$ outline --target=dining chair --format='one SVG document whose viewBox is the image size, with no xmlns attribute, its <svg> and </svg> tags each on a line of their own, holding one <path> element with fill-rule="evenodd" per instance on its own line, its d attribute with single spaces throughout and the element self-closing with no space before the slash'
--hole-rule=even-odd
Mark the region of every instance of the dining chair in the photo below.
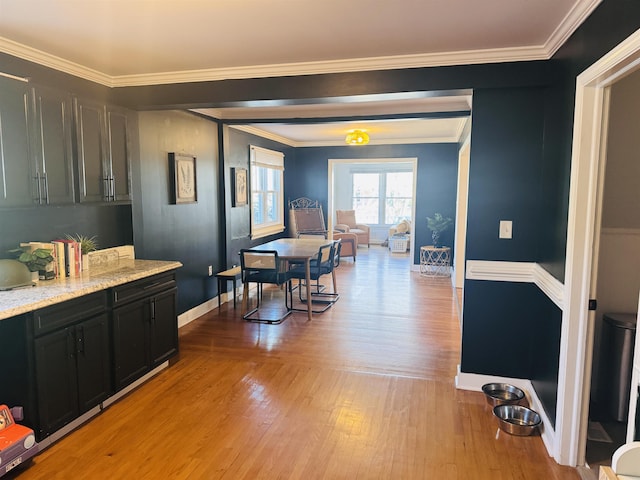
<svg viewBox="0 0 640 480">
<path fill-rule="evenodd" d="M 339 298 L 335 274 L 335 268 L 339 261 L 340 240 L 333 243 L 321 246 L 316 256 L 310 262 L 310 279 L 315 282 L 314 290 L 311 294 L 312 300 L 312 304 L 323 304 L 324 306 L 317 310 L 312 310 L 313 313 L 322 313 L 332 306 Z M 298 279 L 298 283 L 295 288 L 298 289 L 300 302 L 306 302 L 302 295 L 303 286 L 306 279 L 305 265 L 294 264 L 289 268 L 290 280 Z M 320 284 L 320 278 L 327 274 L 332 274 L 333 286 L 333 292 L 327 292 L 324 286 Z M 293 307 L 293 293 L 294 288 L 291 282 L 289 286 L 291 303 L 290 308 L 295 311 L 307 311 L 306 308 L 297 308 Z"/>
<path fill-rule="evenodd" d="M 251 249 L 241 249 L 240 254 L 243 288 L 242 311 L 242 316 L 245 320 L 264 323 L 277 324 L 282 322 L 292 311 L 289 307 L 287 296 L 292 295 L 290 286 L 291 280 L 290 274 L 286 267 L 286 262 L 280 259 L 276 251 Z M 261 301 L 263 284 L 273 284 L 279 286 L 285 286 L 284 290 L 285 294 L 285 311 L 279 318 L 263 318 L 254 315 L 259 311 Z M 249 293 L 249 284 L 253 282 L 258 285 L 256 300 L 256 306 L 248 311 Z"/>
</svg>

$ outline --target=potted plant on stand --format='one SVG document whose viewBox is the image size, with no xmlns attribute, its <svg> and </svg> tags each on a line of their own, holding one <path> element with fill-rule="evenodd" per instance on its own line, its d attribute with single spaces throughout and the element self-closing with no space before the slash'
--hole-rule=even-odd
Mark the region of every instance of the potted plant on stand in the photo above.
<svg viewBox="0 0 640 480">
<path fill-rule="evenodd" d="M 450 227 L 453 221 L 450 217 L 443 217 L 442 214 L 436 212 L 432 217 L 427 217 L 427 227 L 431 230 L 432 234 L 433 247 L 441 247 L 440 240 L 440 234 L 444 231 Z"/>
</svg>

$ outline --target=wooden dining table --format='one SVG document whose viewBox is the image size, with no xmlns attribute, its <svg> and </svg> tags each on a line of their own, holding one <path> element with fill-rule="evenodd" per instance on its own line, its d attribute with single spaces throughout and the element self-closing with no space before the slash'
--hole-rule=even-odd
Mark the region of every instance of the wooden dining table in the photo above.
<svg viewBox="0 0 640 480">
<path fill-rule="evenodd" d="M 289 261 L 304 262 L 305 266 L 306 287 L 307 305 L 308 319 L 312 320 L 312 303 L 311 288 L 310 265 L 310 260 L 317 255 L 321 246 L 335 243 L 335 240 L 320 237 L 316 238 L 310 238 L 283 238 L 271 241 L 254 247 L 255 249 L 276 251 L 280 259 Z"/>
</svg>

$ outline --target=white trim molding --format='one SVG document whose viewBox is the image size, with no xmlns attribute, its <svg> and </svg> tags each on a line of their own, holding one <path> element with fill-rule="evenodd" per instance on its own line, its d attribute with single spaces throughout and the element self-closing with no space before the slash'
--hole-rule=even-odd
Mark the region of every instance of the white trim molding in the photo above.
<svg viewBox="0 0 640 480">
<path fill-rule="evenodd" d="M 480 280 L 533 283 L 533 270 L 536 263 L 528 262 L 515 262 L 493 261 L 467 260 L 466 265 L 466 278 L 470 280 Z"/>
<path fill-rule="evenodd" d="M 596 216 L 598 183 L 601 172 L 601 142 L 603 138 L 603 125 L 607 117 L 606 100 L 608 87 L 624 76 L 640 67 L 640 30 L 638 30 L 577 77 L 576 85 L 574 123 L 570 181 L 565 278 L 565 306 L 563 310 L 558 388 L 556 439 L 553 455 L 558 463 L 575 466 L 584 464 L 590 379 L 590 355 L 589 348 L 593 340 L 593 331 L 589 329 L 589 320 L 587 306 L 590 294 Z"/>
<path fill-rule="evenodd" d="M 480 280 L 514 282 L 533 283 L 551 300 L 561 309 L 563 309 L 564 303 L 564 285 L 537 263 L 529 262 L 513 262 L 491 261 L 468 260 L 466 263 L 466 279 L 473 280 Z"/>
</svg>

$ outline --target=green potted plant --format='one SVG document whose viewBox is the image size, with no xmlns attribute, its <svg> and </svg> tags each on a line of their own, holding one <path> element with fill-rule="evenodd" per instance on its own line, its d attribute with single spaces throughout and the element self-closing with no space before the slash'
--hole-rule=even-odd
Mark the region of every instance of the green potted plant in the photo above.
<svg viewBox="0 0 640 480">
<path fill-rule="evenodd" d="M 88 254 L 93 251 L 97 250 L 97 246 L 96 236 L 92 236 L 90 237 L 76 233 L 75 235 L 66 235 L 66 239 L 76 241 L 80 246 L 82 257 L 82 270 L 87 270 L 89 267 L 89 263 Z"/>
<path fill-rule="evenodd" d="M 440 234 L 447 229 L 452 225 L 453 221 L 450 217 L 443 217 L 442 214 L 436 212 L 432 217 L 427 217 L 427 227 L 431 230 L 432 234 L 433 247 L 440 247 Z"/>
<path fill-rule="evenodd" d="M 41 279 L 46 280 L 54 278 L 55 276 L 53 265 L 54 258 L 51 251 L 43 248 L 39 248 L 31 250 L 26 247 L 11 250 L 12 253 L 19 253 L 17 260 L 26 265 L 31 272 L 38 275 L 33 275 L 33 279 Z"/>
</svg>

